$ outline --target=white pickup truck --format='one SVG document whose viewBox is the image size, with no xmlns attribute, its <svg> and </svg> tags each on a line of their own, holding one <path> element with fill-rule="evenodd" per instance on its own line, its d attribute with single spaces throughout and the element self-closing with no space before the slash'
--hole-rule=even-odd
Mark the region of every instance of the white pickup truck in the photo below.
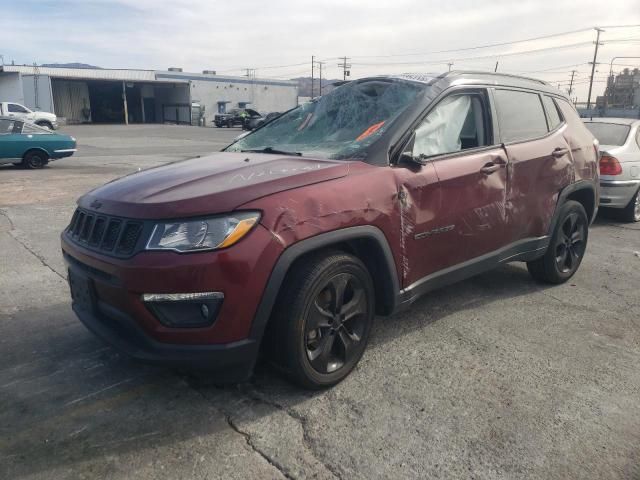
<svg viewBox="0 0 640 480">
<path fill-rule="evenodd" d="M 48 128 L 53 130 L 58 128 L 57 118 L 55 114 L 46 112 L 37 111 L 33 111 L 26 107 L 20 104 L 12 102 L 0 102 L 0 116 L 11 117 L 27 122 L 33 123 L 42 127 Z"/>
</svg>

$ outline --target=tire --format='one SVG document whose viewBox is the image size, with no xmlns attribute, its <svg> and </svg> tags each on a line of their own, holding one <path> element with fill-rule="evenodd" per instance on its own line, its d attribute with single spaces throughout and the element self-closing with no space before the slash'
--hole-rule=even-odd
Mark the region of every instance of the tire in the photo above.
<svg viewBox="0 0 640 480">
<path fill-rule="evenodd" d="M 346 378 L 362 357 L 368 340 L 375 313 L 374 288 L 372 279 L 364 264 L 356 257 L 340 252 L 326 252 L 310 256 L 294 267 L 285 280 L 274 312 L 273 323 L 267 340 L 275 361 L 288 377 L 301 386 L 310 389 L 319 389 L 333 386 Z"/>
<path fill-rule="evenodd" d="M 566 282 L 575 274 L 579 267 L 587 247 L 589 221 L 584 207 L 576 201 L 567 201 L 560 209 L 557 222 L 548 248 L 543 257 L 527 263 L 528 270 L 534 279 L 544 283 L 559 284 Z"/>
<path fill-rule="evenodd" d="M 24 168 L 31 169 L 40 169 L 47 165 L 49 161 L 48 155 L 41 151 L 37 150 L 31 150 L 24 155 L 23 160 L 21 164 Z"/>
<path fill-rule="evenodd" d="M 640 189 L 630 201 L 628 205 L 621 211 L 621 216 L 623 221 L 632 223 L 636 222 L 640 222 Z"/>
<path fill-rule="evenodd" d="M 49 129 L 49 130 L 53 130 L 53 125 L 49 122 L 45 121 L 41 121 L 39 122 L 35 122 L 35 124 L 41 127 Z"/>
<path fill-rule="evenodd" d="M 228 128 L 232 128 L 233 126 L 233 122 L 232 120 L 228 120 L 227 122 L 227 126 Z"/>
</svg>

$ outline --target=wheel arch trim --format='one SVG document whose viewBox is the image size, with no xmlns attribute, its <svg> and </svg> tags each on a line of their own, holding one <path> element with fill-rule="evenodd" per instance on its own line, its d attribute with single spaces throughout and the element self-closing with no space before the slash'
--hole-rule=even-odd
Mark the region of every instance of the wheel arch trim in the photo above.
<svg viewBox="0 0 640 480">
<path fill-rule="evenodd" d="M 22 158 L 23 159 L 31 152 L 35 151 L 44 153 L 47 157 L 47 159 L 51 159 L 51 155 L 47 150 L 42 147 L 30 147 L 23 153 Z"/>
<path fill-rule="evenodd" d="M 392 290 L 391 301 L 395 303 L 400 287 L 396 266 L 392 252 L 386 237 L 381 230 L 373 226 L 356 226 L 332 231 L 314 236 L 295 243 L 284 250 L 276 262 L 273 268 L 253 320 L 250 332 L 250 338 L 260 341 L 263 335 L 284 280 L 294 262 L 304 255 L 336 244 L 359 240 L 371 240 L 375 242 L 383 254 L 383 261 L 392 284 Z M 395 305 L 391 305 L 391 310 L 395 310 Z"/>
<path fill-rule="evenodd" d="M 559 193 L 558 198 L 553 216 L 550 223 L 548 233 L 550 237 L 552 235 L 559 217 L 559 213 L 562 206 L 565 203 L 569 200 L 571 195 L 578 192 L 587 191 L 592 195 L 593 201 L 593 210 L 589 223 L 593 222 L 597 214 L 599 201 L 596 186 L 592 181 L 586 180 L 581 180 L 564 187 Z"/>
</svg>

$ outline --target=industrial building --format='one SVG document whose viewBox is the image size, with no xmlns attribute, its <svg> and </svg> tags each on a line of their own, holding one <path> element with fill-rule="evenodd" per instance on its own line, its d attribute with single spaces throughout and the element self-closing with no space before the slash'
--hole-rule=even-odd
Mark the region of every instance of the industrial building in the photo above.
<svg viewBox="0 0 640 480">
<path fill-rule="evenodd" d="M 221 76 L 212 71 L 205 70 L 201 73 L 188 73 L 179 68 L 172 68 L 165 71 L 116 69 L 48 67 L 17 65 L 1 65 L 0 70 L 0 101 L 16 102 L 35 110 L 48 111 L 56 114 L 62 123 L 167 123 L 198 124 L 202 116 L 206 125 L 211 125 L 215 113 L 223 113 L 233 108 L 249 107 L 260 112 L 284 111 L 298 105 L 298 87 L 295 81 L 274 80 L 245 77 Z"/>
<path fill-rule="evenodd" d="M 640 69 L 636 68 L 632 70 L 625 68 L 622 72 L 617 75 L 610 75 L 607 82 L 607 86 L 603 97 L 598 97 L 598 101 L 608 106 L 626 108 L 631 108 L 640 106 Z"/>
</svg>

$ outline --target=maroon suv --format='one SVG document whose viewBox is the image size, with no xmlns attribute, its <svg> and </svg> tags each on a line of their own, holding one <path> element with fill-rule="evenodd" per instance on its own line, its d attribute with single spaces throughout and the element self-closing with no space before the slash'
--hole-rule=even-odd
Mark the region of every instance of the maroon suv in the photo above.
<svg viewBox="0 0 640 480">
<path fill-rule="evenodd" d="M 143 360 L 218 371 L 225 380 L 241 380 L 251 375 L 260 347 L 297 382 L 311 388 L 332 385 L 345 378 L 362 356 L 375 314 L 387 315 L 407 307 L 423 293 L 512 261 L 524 261 L 535 280 L 561 284 L 576 273 L 586 249 L 589 226 L 598 205 L 598 146 L 567 98 L 544 82 L 506 75 L 454 72 L 438 76 L 373 77 L 345 83 L 327 95 L 295 108 L 214 155 L 182 161 L 121 178 L 84 195 L 62 237 L 62 248 L 68 267 L 74 312 L 91 331 L 125 352 Z"/>
</svg>

